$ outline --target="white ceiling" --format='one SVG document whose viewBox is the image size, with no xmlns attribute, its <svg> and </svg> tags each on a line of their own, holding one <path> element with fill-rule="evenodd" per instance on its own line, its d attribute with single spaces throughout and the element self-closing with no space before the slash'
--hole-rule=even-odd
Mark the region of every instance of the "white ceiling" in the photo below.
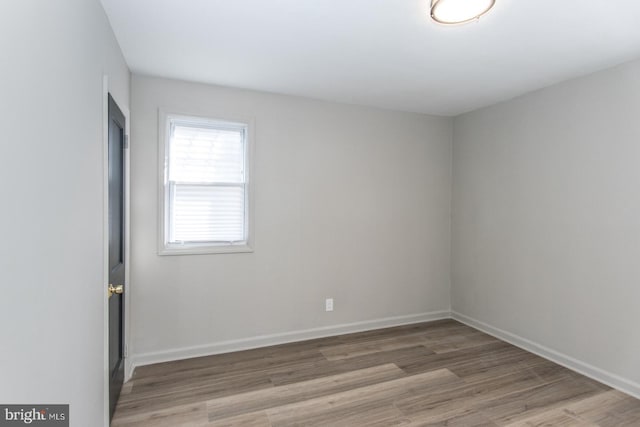
<svg viewBox="0 0 640 427">
<path fill-rule="evenodd" d="M 130 68 L 136 73 L 303 96 L 334 101 L 440 115 L 456 115 L 567 79 L 640 57 L 640 0 L 497 0 L 495 8 L 478 22 L 460 26 L 446 27 L 433 23 L 428 16 L 429 0 L 102 0 Z"/>
</svg>

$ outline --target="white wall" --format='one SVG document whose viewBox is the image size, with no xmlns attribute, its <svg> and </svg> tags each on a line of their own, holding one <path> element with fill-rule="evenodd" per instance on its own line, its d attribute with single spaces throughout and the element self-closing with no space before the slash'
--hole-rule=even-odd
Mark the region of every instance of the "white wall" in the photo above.
<svg viewBox="0 0 640 427">
<path fill-rule="evenodd" d="M 454 311 L 544 347 L 578 367 L 637 394 L 640 388 L 640 208 L 640 61 L 628 64 L 555 86 L 456 118 L 454 124 L 454 150 L 452 304 Z"/>
<path fill-rule="evenodd" d="M 321 102 L 300 98 L 144 77 L 132 76 L 132 250 L 133 352 L 139 364 L 227 349 L 220 342 L 400 316 L 449 311 L 451 119 Z M 158 180 L 158 107 L 168 110 L 217 117 L 251 117 L 255 119 L 255 253 L 246 254 L 157 256 Z M 324 313 L 324 298 L 335 297 L 335 312 Z M 427 318 L 419 316 L 394 321 Z M 331 328 L 317 333 L 336 332 Z"/>
<path fill-rule="evenodd" d="M 3 57 L 0 72 L 0 172 L 2 208 L 0 212 L 0 226 L 3 243 L 0 247 L 1 286 L 0 301 L 0 403 L 70 403 L 71 426 L 100 426 L 104 420 L 104 382 L 103 307 L 105 295 L 103 284 L 103 72 L 110 76 L 112 90 L 117 100 L 126 107 L 129 102 L 129 73 L 101 6 L 97 0 L 23 0 L 0 2 L 0 51 Z"/>
</svg>

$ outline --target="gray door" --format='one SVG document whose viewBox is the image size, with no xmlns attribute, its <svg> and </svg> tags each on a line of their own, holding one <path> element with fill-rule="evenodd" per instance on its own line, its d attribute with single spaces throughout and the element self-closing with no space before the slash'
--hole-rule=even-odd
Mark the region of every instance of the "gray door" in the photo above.
<svg viewBox="0 0 640 427">
<path fill-rule="evenodd" d="M 110 376 L 109 389 L 110 418 L 113 417 L 114 410 L 122 387 L 124 376 L 124 295 L 125 269 L 124 221 L 125 217 L 124 179 L 125 119 L 123 114 L 109 94 L 108 105 L 108 167 L 109 177 L 108 181 L 109 213 L 109 287 L 107 291 L 109 295 L 109 369 Z"/>
</svg>

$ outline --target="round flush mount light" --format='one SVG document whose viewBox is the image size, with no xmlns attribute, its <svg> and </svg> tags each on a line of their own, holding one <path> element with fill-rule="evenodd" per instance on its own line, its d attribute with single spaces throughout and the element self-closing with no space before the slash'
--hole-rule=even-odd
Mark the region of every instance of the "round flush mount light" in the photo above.
<svg viewBox="0 0 640 427">
<path fill-rule="evenodd" d="M 489 11 L 495 5 L 495 0 L 431 0 L 431 4 L 430 13 L 433 20 L 442 24 L 460 24 L 475 20 Z"/>
</svg>

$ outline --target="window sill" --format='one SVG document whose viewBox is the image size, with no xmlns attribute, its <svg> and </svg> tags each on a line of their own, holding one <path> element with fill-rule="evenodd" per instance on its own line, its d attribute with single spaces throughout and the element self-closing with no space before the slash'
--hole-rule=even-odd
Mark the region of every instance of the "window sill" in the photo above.
<svg viewBox="0 0 640 427">
<path fill-rule="evenodd" d="M 252 253 L 254 250 L 249 244 L 240 244 L 236 245 L 166 245 L 158 250 L 158 255 L 162 256 L 183 255 L 194 255 L 217 254 L 240 253 Z"/>
</svg>

